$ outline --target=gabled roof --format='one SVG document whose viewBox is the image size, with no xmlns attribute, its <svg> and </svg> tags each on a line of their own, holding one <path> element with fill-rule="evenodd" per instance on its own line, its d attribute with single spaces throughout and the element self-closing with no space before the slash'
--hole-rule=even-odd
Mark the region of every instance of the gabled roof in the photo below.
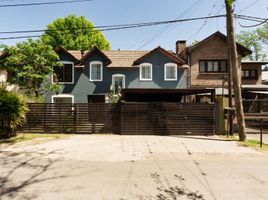
<svg viewBox="0 0 268 200">
<path fill-rule="evenodd" d="M 99 48 L 95 47 L 93 49 L 89 51 L 85 54 L 84 55 L 81 59 L 82 60 L 80 60 L 83 64 L 85 60 L 86 59 L 95 53 L 97 53 L 103 56 L 107 61 L 107 65 L 108 65 L 112 62 L 111 61 Z"/>
<path fill-rule="evenodd" d="M 197 43 L 191 47 L 190 48 L 191 51 L 197 48 L 198 48 L 210 40 L 215 38 L 217 37 L 221 39 L 222 40 L 227 43 L 227 36 L 222 33 L 218 31 L 214 33 L 201 41 Z M 242 56 L 246 56 L 252 53 L 252 51 L 242 45 L 238 43 L 235 44 L 237 44 L 237 48 L 239 52 Z"/>
<path fill-rule="evenodd" d="M 133 62 L 150 51 L 138 50 L 103 50 L 102 52 L 105 56 L 109 58 L 111 62 L 108 66 L 109 67 L 133 67 Z M 87 53 L 88 55 L 90 51 L 85 51 L 83 52 L 75 50 L 68 50 L 69 53 L 73 55 L 76 59 L 81 60 Z"/>
<path fill-rule="evenodd" d="M 84 67 L 84 61 L 89 57 L 95 53 L 102 55 L 107 61 L 107 67 L 110 68 L 129 68 L 134 67 L 140 64 L 139 61 L 141 61 L 145 58 L 150 55 L 154 52 L 158 51 L 160 52 L 169 58 L 174 62 L 177 64 L 182 65 L 185 63 L 180 57 L 173 52 L 169 51 L 166 50 L 160 47 L 155 48 L 151 51 L 143 50 L 101 50 L 96 47 L 89 51 L 69 50 L 64 49 L 63 47 L 60 47 L 56 50 L 61 51 L 62 51 L 70 55 L 76 60 L 78 64 L 75 66 L 80 68 Z"/>
<path fill-rule="evenodd" d="M 77 62 L 81 59 L 77 59 L 76 57 L 63 47 L 61 46 L 59 46 L 55 48 L 55 51 L 56 53 L 63 52 L 70 56 L 71 57 Z"/>
<path fill-rule="evenodd" d="M 181 65 L 185 63 L 182 59 L 170 52 L 166 50 L 159 46 L 158 47 L 150 51 L 146 54 L 134 61 L 134 65 L 140 64 L 143 60 L 155 52 L 159 51 L 161 53 L 172 60 L 174 62 L 179 65 Z"/>
<path fill-rule="evenodd" d="M 111 62 L 112 61 L 108 67 L 121 67 L 119 68 L 126 67 L 131 67 L 135 66 L 134 61 L 148 53 L 148 51 L 140 50 L 106 50 L 108 51 L 103 51 L 105 55 L 110 58 Z"/>
</svg>

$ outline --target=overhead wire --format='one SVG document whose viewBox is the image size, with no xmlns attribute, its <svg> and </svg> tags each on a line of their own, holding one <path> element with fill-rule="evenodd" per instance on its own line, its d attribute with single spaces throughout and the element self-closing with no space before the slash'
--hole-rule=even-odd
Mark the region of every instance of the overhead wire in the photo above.
<svg viewBox="0 0 268 200">
<path fill-rule="evenodd" d="M 189 18 L 173 20 L 161 21 L 147 22 L 131 24 L 124 24 L 112 25 L 100 26 L 92 27 L 90 31 L 94 32 L 95 31 L 109 31 L 120 30 L 136 28 L 147 27 L 158 25 L 168 24 L 184 22 L 192 21 L 215 18 L 226 17 L 226 15 L 221 14 L 223 15 L 218 15 L 202 17 Z M 251 16 L 241 15 L 235 15 L 236 18 L 244 20 L 259 22 L 263 22 L 266 18 L 255 17 Z M 28 38 L 35 37 L 39 37 L 43 35 L 38 34 L 40 35 L 33 35 L 19 36 L 1 37 L 0 40 L 17 39 Z M 61 29 L 55 29 L 51 32 L 58 30 L 59 31 L 64 31 L 68 30 L 72 31 L 74 29 L 89 29 L 85 27 L 80 28 L 78 27 L 79 28 Z M 23 30 L 19 30 L 21 31 L 4 31 L 10 34 L 12 34 L 21 33 Z M 30 33 L 37 30 L 24 30 L 24 34 L 25 33 Z M 42 30 L 45 31 L 49 31 L 47 32 L 49 35 L 50 31 L 48 30 Z M 97 27 L 105 27 L 103 28 L 98 28 L 97 30 Z M 0 32 L 3 33 L 5 32 Z"/>
<path fill-rule="evenodd" d="M 237 14 L 241 14 L 239 13 L 243 12 L 249 8 L 253 6 L 261 0 L 255 0 L 254 2 L 245 7 L 240 10 Z"/>
<path fill-rule="evenodd" d="M 75 3 L 90 2 L 95 0 L 72 0 L 66 1 L 68 0 L 64 1 L 66 0 L 62 1 L 58 1 L 48 2 L 43 2 L 27 3 L 11 4 L 7 4 L 1 5 L 0 3 L 0 8 L 15 7 L 19 7 L 34 6 L 49 5 L 62 4 Z"/>
<path fill-rule="evenodd" d="M 142 43 L 139 47 L 138 49 L 141 49 L 157 38 L 159 38 L 160 35 L 165 32 L 169 30 L 177 24 L 172 24 L 170 25 L 170 24 L 163 27 L 163 28 L 153 34 L 153 36 L 148 37 L 142 41 Z M 174 19 L 180 19 L 182 17 L 188 16 L 194 12 L 195 12 L 195 7 L 199 8 L 198 7 L 198 4 L 202 1 L 198 0 L 196 1 L 192 4 L 192 5 L 177 17 Z M 137 46 L 136 44 L 135 46 Z"/>
<path fill-rule="evenodd" d="M 197 30 L 198 31 L 194 32 L 190 37 L 189 36 L 187 40 L 189 40 L 198 34 L 200 34 L 198 33 L 202 31 L 201 30 L 207 25 L 208 21 L 208 19 L 206 19 L 203 23 Z M 221 1 L 217 0 L 216 0 L 212 7 L 211 8 L 209 12 L 208 16 L 211 16 L 212 12 L 218 3 L 219 2 Z"/>
</svg>

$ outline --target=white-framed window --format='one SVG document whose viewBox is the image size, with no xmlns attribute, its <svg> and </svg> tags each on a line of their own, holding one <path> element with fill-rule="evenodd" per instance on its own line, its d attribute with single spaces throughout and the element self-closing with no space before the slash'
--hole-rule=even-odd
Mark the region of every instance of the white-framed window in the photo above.
<svg viewBox="0 0 268 200">
<path fill-rule="evenodd" d="M 54 67 L 54 73 L 52 78 L 52 82 L 54 83 L 56 82 L 60 84 L 73 84 L 74 82 L 74 63 L 69 61 L 61 61 L 61 62 L 63 66 L 61 67 Z"/>
<path fill-rule="evenodd" d="M 52 95 L 51 100 L 52 103 L 74 103 L 74 96 L 69 94 L 59 94 L 57 95 Z"/>
<path fill-rule="evenodd" d="M 176 81 L 177 79 L 177 64 L 173 63 L 166 63 L 164 66 L 164 80 L 167 81 Z"/>
<path fill-rule="evenodd" d="M 102 81 L 103 79 L 103 63 L 98 61 L 92 61 L 94 62 L 90 62 L 90 81 Z"/>
<path fill-rule="evenodd" d="M 152 81 L 153 77 L 152 64 L 148 63 L 143 63 L 142 65 L 141 63 L 139 70 L 140 68 L 140 80 L 143 81 Z"/>
<path fill-rule="evenodd" d="M 125 75 L 121 74 L 115 74 L 113 75 L 112 76 L 112 88 L 114 89 L 115 93 L 119 93 L 121 90 L 121 89 L 125 88 Z"/>
</svg>

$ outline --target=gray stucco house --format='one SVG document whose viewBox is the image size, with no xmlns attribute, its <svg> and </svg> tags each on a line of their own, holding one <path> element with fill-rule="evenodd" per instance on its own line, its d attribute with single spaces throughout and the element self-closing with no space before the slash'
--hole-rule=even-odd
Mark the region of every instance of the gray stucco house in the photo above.
<svg viewBox="0 0 268 200">
<path fill-rule="evenodd" d="M 55 69 L 56 77 L 51 77 L 52 81 L 57 82 L 62 85 L 61 90 L 58 94 L 47 93 L 45 96 L 47 102 L 55 103 L 68 102 L 77 103 L 100 102 L 109 102 L 109 91 L 113 90 L 116 93 L 125 88 L 132 89 L 186 89 L 188 84 L 187 82 L 188 76 L 188 65 L 185 65 L 185 61 L 180 58 L 177 54 L 159 47 L 156 48 L 151 51 L 108 50 L 102 51 L 97 48 L 93 48 L 92 50 L 83 52 L 79 51 L 71 51 L 67 50 L 62 47 L 58 47 L 56 50 L 64 67 L 59 69 Z"/>
</svg>

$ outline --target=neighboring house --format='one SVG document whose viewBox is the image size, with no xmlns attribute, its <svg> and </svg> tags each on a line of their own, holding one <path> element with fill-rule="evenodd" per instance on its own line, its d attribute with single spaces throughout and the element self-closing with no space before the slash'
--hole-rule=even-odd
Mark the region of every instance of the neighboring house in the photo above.
<svg viewBox="0 0 268 200">
<path fill-rule="evenodd" d="M 217 88 L 222 87 L 222 79 L 227 76 L 228 68 L 227 61 L 228 57 L 227 44 L 227 39 L 225 35 L 219 32 L 215 32 L 215 33 L 201 41 L 192 46 L 186 47 L 186 41 L 180 41 L 176 43 L 180 43 L 179 47 L 177 50 L 180 55 L 184 55 L 184 59 L 187 60 L 190 67 L 191 75 L 191 88 Z M 239 58 L 239 63 L 241 63 L 241 58 L 251 53 L 251 51 L 241 45 L 237 43 L 237 47 Z"/>
<path fill-rule="evenodd" d="M 10 91 L 17 91 L 18 89 L 18 87 L 14 85 L 11 85 L 7 84 L 7 80 L 12 77 L 10 76 L 13 75 L 4 70 L 3 70 L 1 71 L 0 72 L 0 85 L 5 85 L 7 90 Z M 4 53 L 0 51 L 0 60 L 4 55 Z"/>
<path fill-rule="evenodd" d="M 225 86 L 223 87 L 227 88 L 227 84 L 226 80 L 228 77 L 228 65 L 227 60 L 228 60 L 227 37 L 220 32 L 215 32 L 215 33 L 201 41 L 192 46 L 186 47 L 186 41 L 178 41 L 176 51 L 187 63 L 189 65 L 191 77 L 191 88 L 212 88 L 216 89 L 216 94 L 221 94 L 224 90 L 224 94 L 228 94 L 228 89 L 222 90 L 223 83 L 225 79 Z M 268 62 L 261 61 L 243 61 L 242 59 L 253 52 L 237 42 L 238 61 L 240 66 L 241 71 L 240 72 L 242 88 L 246 90 L 247 86 L 259 88 L 262 83 L 262 66 Z"/>
<path fill-rule="evenodd" d="M 57 94 L 47 93 L 45 96 L 47 102 L 71 102 L 76 103 L 99 102 L 109 102 L 109 93 L 111 90 L 115 93 L 120 92 L 121 89 L 128 88 L 143 89 L 147 88 L 152 89 L 185 89 L 189 86 L 187 84 L 188 74 L 188 67 L 182 59 L 177 55 L 160 47 L 155 48 L 151 51 L 136 51 L 116 50 L 102 51 L 96 48 L 86 52 L 76 51 L 67 51 L 62 47 L 58 47 L 56 50 L 64 67 L 55 70 L 57 77 L 52 77 L 52 81 L 57 82 L 62 85 L 61 91 Z"/>
<path fill-rule="evenodd" d="M 262 83 L 268 85 L 268 71 L 262 71 Z"/>
</svg>

